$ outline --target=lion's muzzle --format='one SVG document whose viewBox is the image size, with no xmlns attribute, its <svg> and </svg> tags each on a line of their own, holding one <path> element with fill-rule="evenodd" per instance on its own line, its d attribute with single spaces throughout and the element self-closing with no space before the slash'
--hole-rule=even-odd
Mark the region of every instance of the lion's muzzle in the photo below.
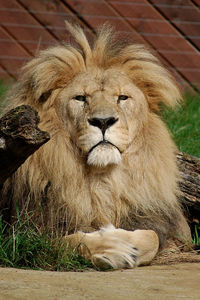
<svg viewBox="0 0 200 300">
<path fill-rule="evenodd" d="M 88 120 L 89 124 L 100 129 L 102 133 L 102 140 L 100 141 L 91 148 L 88 153 L 88 157 L 87 164 L 92 165 L 100 167 L 104 167 L 108 165 L 109 164 L 118 164 L 121 160 L 121 156 L 120 151 L 116 145 L 115 145 L 111 142 L 105 139 L 105 134 L 106 130 L 115 124 L 118 120 L 118 118 L 116 118 L 112 116 L 113 117 L 108 117 L 104 118 L 96 117 L 89 119 Z"/>
<path fill-rule="evenodd" d="M 115 164 L 119 164 L 121 160 L 121 154 L 119 150 L 116 146 L 111 143 L 102 141 L 93 147 L 91 149 L 88 154 L 87 164 L 92 165 L 98 167 L 105 167 L 108 165 Z"/>
</svg>

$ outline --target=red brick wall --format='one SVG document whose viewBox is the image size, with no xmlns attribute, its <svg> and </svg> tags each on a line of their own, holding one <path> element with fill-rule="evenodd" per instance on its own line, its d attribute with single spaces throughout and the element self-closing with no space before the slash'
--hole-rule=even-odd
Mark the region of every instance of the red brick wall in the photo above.
<svg viewBox="0 0 200 300">
<path fill-rule="evenodd" d="M 19 67 L 41 49 L 65 40 L 66 41 L 68 37 L 65 29 L 64 20 L 68 19 L 72 19 L 81 24 L 86 31 L 89 37 L 92 37 L 97 26 L 107 21 L 116 27 L 120 34 L 125 35 L 130 39 L 138 43 L 143 43 L 150 46 L 163 63 L 175 76 L 180 84 L 184 87 L 192 86 L 196 89 L 200 89 L 200 59 L 199 55 L 200 41 L 200 14 L 199 10 L 200 0 L 105 0 L 0 0 L 0 78 L 4 80 L 11 78 L 17 78 L 17 74 Z"/>
</svg>

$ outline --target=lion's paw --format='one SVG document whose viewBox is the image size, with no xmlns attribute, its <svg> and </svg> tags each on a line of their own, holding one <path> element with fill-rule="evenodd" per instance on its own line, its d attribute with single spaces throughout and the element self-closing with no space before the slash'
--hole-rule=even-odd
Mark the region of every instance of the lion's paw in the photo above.
<svg viewBox="0 0 200 300">
<path fill-rule="evenodd" d="M 116 247 L 109 249 L 105 249 L 103 253 L 98 254 L 94 254 L 92 257 L 92 261 L 95 266 L 100 268 L 103 269 L 109 269 L 111 268 L 116 269 L 133 268 L 137 266 L 138 264 L 138 252 L 137 248 L 131 246 L 131 244 L 126 243 L 122 244 L 120 240 L 114 240 L 118 243 L 117 247 Z"/>
<path fill-rule="evenodd" d="M 116 229 L 113 225 L 109 225 L 106 227 L 102 228 L 98 231 L 91 233 L 86 234 L 87 236 L 87 243 L 89 247 L 90 254 L 90 258 L 95 266 L 102 269 L 107 269 L 111 268 L 115 269 L 130 268 L 135 268 L 138 264 L 138 259 L 139 253 L 138 249 L 134 247 L 134 245 L 128 242 L 126 235 L 127 231 L 120 229 Z"/>
</svg>

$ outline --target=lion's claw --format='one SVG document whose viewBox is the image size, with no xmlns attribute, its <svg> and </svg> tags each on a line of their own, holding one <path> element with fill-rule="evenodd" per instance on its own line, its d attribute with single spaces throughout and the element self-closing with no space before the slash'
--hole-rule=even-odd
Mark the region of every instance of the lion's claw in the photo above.
<svg viewBox="0 0 200 300">
<path fill-rule="evenodd" d="M 99 229 L 101 230 L 87 235 L 91 238 L 96 238 L 96 246 L 92 252 L 91 259 L 94 265 L 99 268 L 108 269 L 112 268 L 114 269 L 129 268 L 133 268 L 137 266 L 139 262 L 138 258 L 139 256 L 139 250 L 126 240 L 122 234 L 121 230 L 117 229 L 113 226 L 111 226 Z M 123 234 L 127 234 L 124 230 Z"/>
<path fill-rule="evenodd" d="M 103 269 L 108 269 L 112 268 L 114 269 L 129 268 L 133 268 L 137 266 L 138 264 L 138 251 L 135 250 L 134 254 L 132 253 L 128 253 L 120 251 L 113 249 L 114 250 L 110 250 L 106 251 L 105 249 L 105 254 L 95 254 L 92 259 L 93 262 L 96 267 Z"/>
</svg>

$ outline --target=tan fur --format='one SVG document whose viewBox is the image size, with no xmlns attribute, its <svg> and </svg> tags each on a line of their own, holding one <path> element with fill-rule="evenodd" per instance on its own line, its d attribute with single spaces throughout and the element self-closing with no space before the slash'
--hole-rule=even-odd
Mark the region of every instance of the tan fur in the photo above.
<svg viewBox="0 0 200 300">
<path fill-rule="evenodd" d="M 24 67 L 19 79 L 8 98 L 11 107 L 23 104 L 29 104 L 38 110 L 41 121 L 40 128 L 49 132 L 52 139 L 28 159 L 7 183 L 4 188 L 5 194 L 12 182 L 13 203 L 17 201 L 22 213 L 30 210 L 35 212 L 34 216 L 38 223 L 47 225 L 53 231 L 63 229 L 71 233 L 77 230 L 92 231 L 110 223 L 117 227 L 133 230 L 138 229 L 152 229 L 159 235 L 161 245 L 170 237 L 177 234 L 189 236 L 188 226 L 181 232 L 182 224 L 186 224 L 177 199 L 179 174 L 176 164 L 175 147 L 166 127 L 157 113 L 161 103 L 171 107 L 175 106 L 181 98 L 179 91 L 169 73 L 145 47 L 140 45 L 129 45 L 116 42 L 112 30 L 104 25 L 99 32 L 93 46 L 90 46 L 83 32 L 78 26 L 67 23 L 67 27 L 79 44 L 80 49 L 67 45 L 54 47 L 41 52 Z M 117 121 L 105 131 L 105 138 L 115 146 L 110 144 L 100 145 L 90 152 L 91 148 L 103 138 L 99 128 L 90 124 L 89 120 L 114 117 Z M 74 99 L 78 95 L 87 95 L 87 103 Z M 118 101 L 118 95 L 127 95 L 129 99 Z"/>
</svg>

